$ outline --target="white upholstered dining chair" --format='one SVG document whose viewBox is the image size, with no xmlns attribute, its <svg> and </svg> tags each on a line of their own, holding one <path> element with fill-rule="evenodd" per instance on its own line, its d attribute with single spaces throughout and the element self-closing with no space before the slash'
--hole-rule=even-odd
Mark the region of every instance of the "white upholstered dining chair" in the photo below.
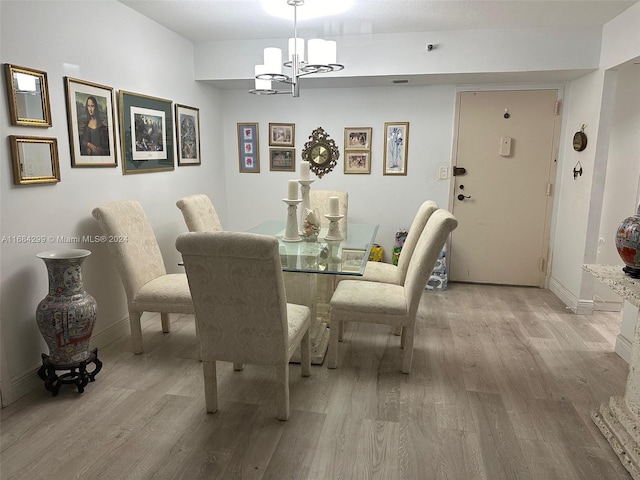
<svg viewBox="0 0 640 480">
<path fill-rule="evenodd" d="M 338 197 L 339 207 L 338 213 L 344 216 L 337 222 L 341 233 L 345 238 L 347 234 L 348 204 L 348 192 L 337 190 L 318 190 L 310 189 L 310 205 L 312 210 L 318 210 L 321 228 L 328 228 L 330 221 L 324 216 L 330 212 L 330 197 Z M 316 284 L 316 309 L 321 316 L 327 315 L 329 310 L 329 302 L 335 288 L 336 276 L 332 275 L 322 275 L 315 280 Z"/>
<path fill-rule="evenodd" d="M 317 190 L 311 189 L 309 193 L 310 205 L 312 210 L 318 209 L 321 227 L 329 227 L 329 221 L 324 215 L 330 213 L 329 198 L 334 196 L 338 197 L 339 205 L 339 214 L 343 215 L 343 218 L 338 222 L 341 231 L 345 236 L 346 232 L 345 228 L 346 228 L 348 212 L 348 194 L 346 191 L 332 190 Z"/>
<path fill-rule="evenodd" d="M 140 320 L 143 312 L 159 312 L 161 316 L 162 331 L 166 333 L 170 331 L 169 313 L 193 314 L 194 312 L 186 274 L 167 274 L 157 239 L 142 207 L 137 201 L 126 200 L 112 202 L 93 209 L 92 214 L 99 224 L 105 235 L 115 238 L 127 238 L 126 242 L 107 242 L 126 293 L 133 352 L 139 354 L 143 352 L 143 343 Z"/>
<path fill-rule="evenodd" d="M 194 304 L 203 364 L 206 408 L 208 412 L 215 412 L 218 408 L 216 370 L 216 361 L 234 362 L 234 366 L 245 364 L 271 365 L 276 368 L 279 390 L 277 412 L 278 419 L 287 420 L 289 416 L 289 361 L 299 344 L 301 348 L 301 376 L 308 376 L 310 372 L 310 311 L 308 307 L 287 302 L 277 238 L 270 236 L 239 232 L 203 232 L 180 234 L 176 241 L 176 248 L 182 254 Z"/>
<path fill-rule="evenodd" d="M 409 264 L 404 285 L 357 280 L 339 282 L 331 300 L 331 323 L 328 353 L 328 368 L 337 368 L 338 346 L 341 322 L 359 322 L 389 325 L 402 328 L 401 347 L 403 348 L 402 373 L 409 373 L 411 368 L 416 317 L 420 299 L 440 253 L 450 233 L 457 227 L 458 221 L 451 213 L 443 209 L 439 209 L 431 215 L 417 243 Z"/>
<path fill-rule="evenodd" d="M 209 231 L 218 232 L 223 230 L 222 226 L 214 206 L 208 196 L 204 194 L 196 194 L 180 198 L 176 203 L 177 207 L 181 210 L 184 220 L 190 232 L 198 232 Z"/>
<path fill-rule="evenodd" d="M 417 243 L 432 213 L 438 209 L 437 205 L 434 201 L 428 200 L 423 203 L 418 210 L 409 229 L 405 242 L 400 253 L 397 266 L 389 263 L 368 261 L 364 273 L 363 277 L 343 277 L 346 279 L 353 279 L 403 285 L 408 271 L 408 266 L 415 249 Z"/>
</svg>

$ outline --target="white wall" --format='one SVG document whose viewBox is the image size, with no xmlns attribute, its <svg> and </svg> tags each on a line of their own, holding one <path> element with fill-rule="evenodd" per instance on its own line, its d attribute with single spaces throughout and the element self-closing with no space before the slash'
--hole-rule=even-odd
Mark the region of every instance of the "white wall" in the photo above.
<svg viewBox="0 0 640 480">
<path fill-rule="evenodd" d="M 314 175 L 313 189 L 336 189 L 349 191 L 349 220 L 357 223 L 374 222 L 380 224 L 377 240 L 385 249 L 385 256 L 389 262 L 396 228 L 408 228 L 420 204 L 427 199 L 433 199 L 446 208 L 448 202 L 449 180 L 437 180 L 438 165 L 449 165 L 451 160 L 455 90 L 454 86 L 302 89 L 300 98 L 253 96 L 244 91 L 226 92 L 223 100 L 229 219 L 229 228 L 246 229 L 268 218 L 286 218 L 286 207 L 281 199 L 286 197 L 288 179 L 299 178 L 299 165 L 302 149 L 314 129 L 321 127 L 333 138 L 340 150 L 340 158 L 334 170 L 319 179 Z M 383 129 L 385 122 L 410 122 L 407 176 L 382 176 Z M 268 127 L 270 123 L 295 123 L 296 172 L 270 172 L 269 165 Z M 344 127 L 372 127 L 371 174 L 344 174 Z M 237 122 L 259 122 L 261 174 L 238 173 Z"/>
<path fill-rule="evenodd" d="M 598 262 L 597 244 L 607 225 L 620 219 L 617 213 L 613 213 L 607 203 L 613 201 L 613 195 L 623 194 L 630 201 L 635 201 L 637 189 L 637 160 L 616 159 L 612 161 L 630 165 L 633 182 L 626 192 L 619 186 L 606 181 L 608 156 L 618 156 L 617 149 L 631 148 L 636 152 L 636 134 L 628 138 L 619 130 L 637 125 L 637 113 L 633 118 L 632 125 L 623 127 L 616 118 L 619 114 L 615 106 L 617 92 L 619 101 L 635 104 L 638 100 L 637 88 L 622 87 L 622 91 L 618 92 L 616 84 L 620 75 L 617 71 L 609 70 L 640 58 L 639 28 L 640 24 L 640 3 L 637 3 L 604 26 L 600 70 L 573 81 L 567 86 L 564 110 L 564 125 L 559 156 L 552 238 L 553 255 L 550 287 L 568 306 L 582 313 L 588 313 L 593 306 L 594 295 L 602 290 L 596 290 L 593 278 L 582 271 L 582 264 Z M 587 125 L 585 131 L 590 139 L 587 149 L 582 152 L 574 152 L 570 140 L 583 123 Z M 579 160 L 583 168 L 583 175 L 574 180 L 571 171 Z M 625 100 L 626 93 L 632 96 Z"/>
<path fill-rule="evenodd" d="M 16 127 L 9 124 L 6 95 L 1 95 L 2 114 L 0 121 L 3 139 L 0 172 L 0 204 L 2 208 L 0 236 L 34 235 L 78 236 L 98 234 L 97 224 L 91 216 L 92 208 L 109 201 L 125 198 L 140 200 L 158 237 L 168 271 L 177 271 L 178 256 L 174 246 L 175 236 L 187 229 L 174 202 L 184 195 L 203 192 L 208 194 L 219 207 L 222 220 L 226 219 L 225 163 L 223 156 L 222 120 L 220 95 L 216 89 L 193 81 L 192 44 L 117 2 L 25 2 L 1 1 L 1 62 L 47 71 L 53 122 L 52 128 Z M 175 171 L 123 176 L 121 168 L 71 168 L 63 78 L 65 74 L 124 90 L 163 98 L 200 108 L 202 166 L 176 167 Z M 40 353 L 47 350 L 35 323 L 35 307 L 48 290 L 45 266 L 34 254 L 43 250 L 70 247 L 88 248 L 94 252 L 85 262 L 84 273 L 85 287 L 98 301 L 98 316 L 93 339 L 97 346 L 128 332 L 127 313 L 124 292 L 105 245 L 33 244 L 2 243 L 1 248 L 1 306 L 3 354 L 8 364 L 8 373 L 17 397 L 39 381 L 33 373 L 40 363 Z M 13 186 L 8 134 L 57 137 L 60 160 L 61 182 L 54 185 Z"/>
<path fill-rule="evenodd" d="M 346 69 L 326 76 L 333 77 L 364 77 L 393 74 L 397 75 L 504 72 L 531 72 L 551 70 L 592 70 L 597 69 L 600 51 L 601 31 L 598 27 L 568 29 L 562 28 L 500 29 L 368 35 L 348 35 L 332 38 L 338 45 L 338 61 L 345 64 Z M 287 37 L 278 39 L 226 41 L 222 42 L 202 42 L 195 45 L 196 78 L 208 80 L 241 79 L 254 78 L 253 66 L 262 63 L 262 48 L 272 46 L 287 49 Z M 426 44 L 435 44 L 436 48 L 428 53 Z M 307 32 L 306 39 L 323 32 Z"/>
</svg>

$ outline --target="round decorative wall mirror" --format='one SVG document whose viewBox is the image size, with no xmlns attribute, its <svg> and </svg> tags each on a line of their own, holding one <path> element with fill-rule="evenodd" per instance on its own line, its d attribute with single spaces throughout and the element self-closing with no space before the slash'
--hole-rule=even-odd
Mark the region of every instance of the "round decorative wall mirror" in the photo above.
<svg viewBox="0 0 640 480">
<path fill-rule="evenodd" d="M 339 150 L 335 143 L 324 130 L 323 128 L 319 127 L 309 136 L 309 141 L 305 143 L 302 152 L 302 159 L 309 162 L 310 170 L 314 172 L 320 178 L 325 174 L 330 172 L 336 165 L 340 155 Z"/>
</svg>

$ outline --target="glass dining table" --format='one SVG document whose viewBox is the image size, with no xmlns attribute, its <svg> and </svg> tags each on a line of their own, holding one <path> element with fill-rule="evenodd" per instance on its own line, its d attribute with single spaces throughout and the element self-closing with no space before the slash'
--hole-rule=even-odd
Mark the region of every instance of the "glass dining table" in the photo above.
<svg viewBox="0 0 640 480">
<path fill-rule="evenodd" d="M 312 315 L 311 340 L 311 363 L 322 364 L 326 353 L 328 342 L 329 304 L 338 276 L 347 276 L 356 278 L 363 275 L 371 249 L 377 234 L 378 224 L 345 223 L 341 231 L 343 240 L 327 239 L 328 228 L 321 228 L 316 237 L 310 239 L 302 237 L 301 241 L 284 241 L 286 222 L 273 220 L 265 222 L 247 231 L 254 233 L 275 236 L 278 240 L 288 302 L 306 305 L 311 309 Z M 295 354 L 292 361 L 299 362 L 299 355 Z"/>
</svg>

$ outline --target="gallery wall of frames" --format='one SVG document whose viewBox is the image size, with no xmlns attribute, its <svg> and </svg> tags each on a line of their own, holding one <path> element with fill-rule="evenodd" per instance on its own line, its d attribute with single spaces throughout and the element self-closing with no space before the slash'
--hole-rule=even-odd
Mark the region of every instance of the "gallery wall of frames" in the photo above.
<svg viewBox="0 0 640 480">
<path fill-rule="evenodd" d="M 109 168 L 121 165 L 123 174 L 146 173 L 173 170 L 175 166 L 196 166 L 201 164 L 199 108 L 175 103 L 170 100 L 122 90 L 117 92 L 118 101 L 116 109 L 116 90 L 112 87 L 71 77 L 64 77 L 71 166 L 77 168 Z M 32 68 L 4 64 L 11 125 L 45 129 L 52 126 L 49 90 L 46 72 Z M 61 182 L 57 138 L 35 135 L 9 135 L 14 181 L 15 185 L 46 184 Z"/>
<path fill-rule="evenodd" d="M 75 168 L 107 168 L 121 166 L 123 174 L 147 173 L 174 170 L 174 166 L 196 166 L 201 164 L 199 108 L 175 103 L 171 100 L 123 90 L 117 91 L 112 87 L 72 77 L 64 77 L 67 123 L 69 139 L 71 166 Z M 38 69 L 4 64 L 11 125 L 33 127 L 41 130 L 52 126 L 47 73 Z M 57 138 L 44 135 L 9 135 L 14 181 L 16 185 L 57 183 L 61 181 Z M 373 127 L 344 127 L 343 170 L 345 174 L 371 174 Z M 269 171 L 296 172 L 295 123 L 268 123 Z M 383 125 L 384 145 L 382 157 L 384 175 L 407 175 L 409 122 L 388 122 Z M 239 173 L 260 173 L 259 123 L 255 122 L 237 123 Z M 316 174 L 322 175 L 332 170 L 340 155 L 337 151 L 332 155 L 310 159 L 317 168 Z M 324 145 L 329 137 L 320 126 L 309 138 L 306 147 L 312 143 Z M 316 138 L 317 131 L 322 131 L 325 139 Z M 308 155 L 305 147 L 302 156 Z"/>
</svg>

